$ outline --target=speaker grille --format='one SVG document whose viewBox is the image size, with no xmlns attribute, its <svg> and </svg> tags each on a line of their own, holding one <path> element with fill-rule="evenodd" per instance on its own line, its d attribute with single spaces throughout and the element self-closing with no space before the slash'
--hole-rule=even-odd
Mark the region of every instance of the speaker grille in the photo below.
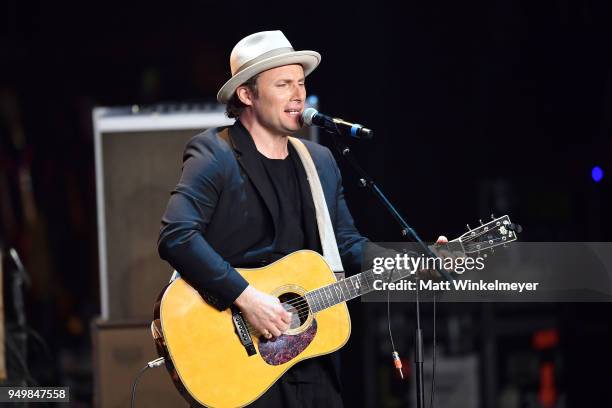
<svg viewBox="0 0 612 408">
<path fill-rule="evenodd" d="M 171 273 L 171 267 L 158 258 L 156 245 L 161 219 L 170 193 L 179 179 L 184 147 L 189 138 L 201 130 L 194 129 L 175 131 L 114 133 L 103 135 L 102 140 L 104 163 L 104 176 L 106 239 L 109 304 L 109 319 L 150 318 L 156 296 L 167 281 Z"/>
</svg>

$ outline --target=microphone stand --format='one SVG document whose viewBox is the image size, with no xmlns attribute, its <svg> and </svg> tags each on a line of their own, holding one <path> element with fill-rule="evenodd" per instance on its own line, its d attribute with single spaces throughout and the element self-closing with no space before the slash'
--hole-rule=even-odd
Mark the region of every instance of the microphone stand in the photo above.
<svg viewBox="0 0 612 408">
<path fill-rule="evenodd" d="M 402 237 L 412 238 L 428 256 L 437 257 L 422 240 L 415 231 L 405 220 L 397 210 L 386 197 L 370 176 L 361 167 L 357 162 L 347 146 L 341 142 L 335 133 L 327 131 L 332 135 L 334 146 L 341 156 L 343 156 L 356 172 L 359 176 L 360 186 L 368 189 L 383 203 L 384 207 L 388 210 L 399 225 Z M 422 333 L 420 325 L 419 289 L 419 285 L 417 282 L 416 303 L 416 308 L 417 326 L 415 336 L 415 360 L 417 408 L 425 408 L 424 399 L 423 364 L 423 346 Z M 452 277 L 445 269 L 434 269 L 447 281 L 454 281 Z"/>
<path fill-rule="evenodd" d="M 25 386 L 31 379 L 27 365 L 28 352 L 27 343 L 27 325 L 23 292 L 23 285 L 30 286 L 31 280 L 17 252 L 14 248 L 9 248 L 9 255 L 15 266 L 15 273 L 13 274 L 12 287 L 13 307 L 15 312 L 16 322 L 16 331 L 14 335 L 16 345 L 15 352 L 23 365 L 22 369 L 24 369 L 22 383 Z"/>
</svg>

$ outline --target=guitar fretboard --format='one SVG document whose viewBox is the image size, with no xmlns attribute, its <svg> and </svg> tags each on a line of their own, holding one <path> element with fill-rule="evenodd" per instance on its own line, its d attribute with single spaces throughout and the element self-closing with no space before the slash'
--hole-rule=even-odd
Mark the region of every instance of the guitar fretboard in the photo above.
<svg viewBox="0 0 612 408">
<path fill-rule="evenodd" d="M 311 311 L 315 313 L 351 299 L 361 296 L 374 290 L 374 281 L 379 280 L 386 282 L 394 282 L 410 276 L 415 277 L 406 269 L 386 271 L 380 274 L 375 274 L 372 269 L 326 286 L 308 292 L 305 296 Z M 448 247 L 454 251 L 458 250 L 465 255 L 472 254 L 478 254 L 482 251 L 517 240 L 515 226 L 511 222 L 508 215 L 505 215 L 483 224 L 473 229 L 468 228 L 468 232 L 448 242 L 458 244 L 456 248 Z"/>
<path fill-rule="evenodd" d="M 361 273 L 311 291 L 306 293 L 305 297 L 312 312 L 315 313 L 333 306 L 339 303 L 361 296 L 374 290 L 374 280 L 381 280 L 384 282 L 393 282 L 410 276 L 409 270 L 403 270 L 385 271 L 380 274 L 375 274 L 372 270 L 368 270 Z M 388 278 L 392 272 L 391 279 Z"/>
</svg>

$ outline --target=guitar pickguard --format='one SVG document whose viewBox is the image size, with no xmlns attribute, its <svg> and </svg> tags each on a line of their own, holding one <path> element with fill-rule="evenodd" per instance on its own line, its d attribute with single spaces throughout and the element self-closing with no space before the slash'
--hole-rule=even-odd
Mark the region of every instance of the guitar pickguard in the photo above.
<svg viewBox="0 0 612 408">
<path fill-rule="evenodd" d="M 279 365 L 287 362 L 291 360 L 301 353 L 313 340 L 317 331 L 317 323 L 314 318 L 309 328 L 300 334 L 290 335 L 283 334 L 277 338 L 272 340 L 266 340 L 262 337 L 259 342 L 259 353 L 266 363 L 270 365 Z"/>
</svg>

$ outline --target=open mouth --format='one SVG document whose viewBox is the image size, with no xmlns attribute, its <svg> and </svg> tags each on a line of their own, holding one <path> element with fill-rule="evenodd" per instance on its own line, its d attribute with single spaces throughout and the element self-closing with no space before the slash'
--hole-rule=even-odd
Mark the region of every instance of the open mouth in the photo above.
<svg viewBox="0 0 612 408">
<path fill-rule="evenodd" d="M 291 116 L 300 116 L 301 114 L 301 110 L 297 109 L 288 109 L 284 111 L 289 114 Z"/>
</svg>

